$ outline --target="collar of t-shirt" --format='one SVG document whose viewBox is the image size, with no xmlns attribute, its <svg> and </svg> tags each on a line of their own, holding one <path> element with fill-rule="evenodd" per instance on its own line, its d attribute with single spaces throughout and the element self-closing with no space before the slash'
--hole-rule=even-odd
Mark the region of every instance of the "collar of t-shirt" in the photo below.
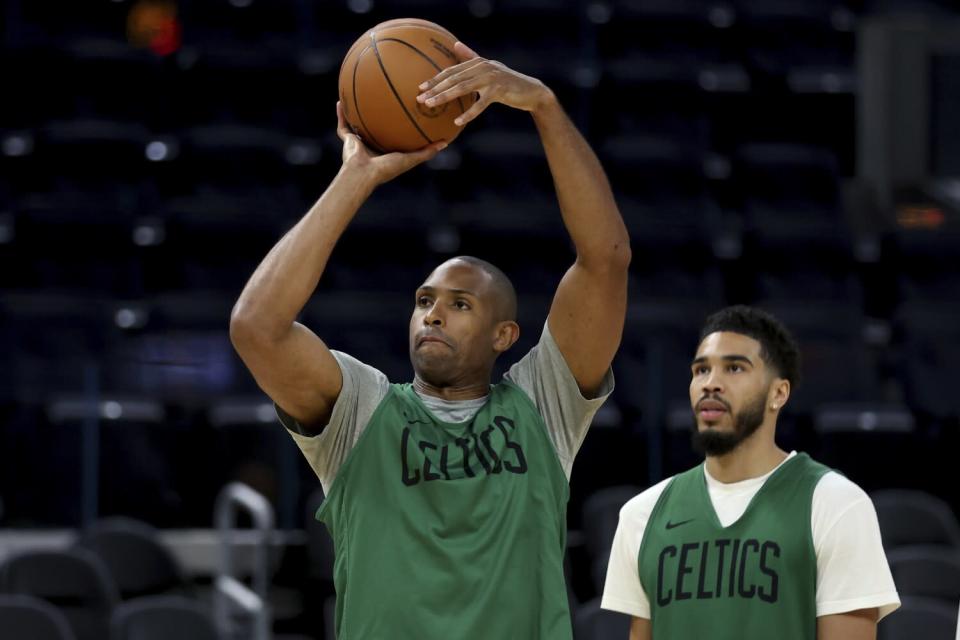
<svg viewBox="0 0 960 640">
<path fill-rule="evenodd" d="M 726 527 L 735 522 L 742 516 L 754 496 L 772 474 L 784 464 L 796 455 L 796 451 L 791 451 L 787 457 L 776 467 L 764 475 L 733 483 L 723 483 L 712 477 L 704 464 L 703 468 L 709 495 L 715 511 L 722 526 Z"/>
<path fill-rule="evenodd" d="M 415 391 L 426 407 L 438 420 L 449 423 L 462 423 L 471 419 L 487 401 L 489 395 L 474 399 L 455 401 L 447 400 L 423 394 L 415 390 Z"/>
</svg>

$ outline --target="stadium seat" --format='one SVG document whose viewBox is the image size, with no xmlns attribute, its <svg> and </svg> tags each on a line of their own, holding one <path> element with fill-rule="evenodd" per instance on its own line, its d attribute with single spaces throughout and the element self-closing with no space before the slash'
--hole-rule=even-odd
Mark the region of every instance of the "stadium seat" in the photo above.
<svg viewBox="0 0 960 640">
<path fill-rule="evenodd" d="M 97 555 L 103 562 L 117 586 L 122 601 L 144 596 L 171 593 L 188 593 L 188 584 L 182 570 L 174 556 L 164 545 L 155 529 L 147 523 L 124 517 L 113 517 L 100 520 L 80 532 L 76 545 Z"/>
<path fill-rule="evenodd" d="M 902 337 L 902 366 L 898 372 L 906 393 L 906 400 L 916 412 L 939 419 L 960 416 L 960 395 L 954 392 L 947 373 L 952 364 L 960 354 L 960 325 L 956 320 L 958 310 L 954 300 L 945 297 L 938 302 L 931 299 L 926 302 L 906 303 L 898 310 L 895 324 Z"/>
<path fill-rule="evenodd" d="M 960 549 L 935 546 L 914 546 L 890 549 L 888 559 L 898 593 L 902 596 L 915 596 L 940 599 L 948 604 L 960 603 Z"/>
<path fill-rule="evenodd" d="M 171 596 L 150 596 L 133 599 L 118 606 L 111 617 L 110 640 L 166 640 L 172 638 L 179 640 L 224 640 L 215 627 L 211 613 L 198 602 L 183 597 Z"/>
<path fill-rule="evenodd" d="M 0 595 L 0 629 L 7 640 L 74 640 L 74 635 L 70 628 L 67 620 L 59 610 L 45 601 L 31 596 L 19 595 Z"/>
<path fill-rule="evenodd" d="M 64 614 L 77 640 L 102 640 L 107 637 L 109 616 L 119 599 L 116 587 L 106 569 L 98 558 L 86 550 L 75 549 L 67 551 L 46 551 L 24 552 L 6 559 L 0 567 L 0 590 L 13 594 L 29 595 L 44 599 L 60 609 Z"/>
<path fill-rule="evenodd" d="M 620 510 L 626 502 L 640 493 L 642 489 L 638 486 L 626 485 L 624 486 L 606 487 L 595 492 L 585 499 L 583 504 L 581 522 L 588 550 L 592 558 L 598 558 L 609 552 L 619 521 Z"/>
<path fill-rule="evenodd" d="M 891 615 L 880 622 L 877 627 L 877 640 L 916 640 L 920 638 L 927 640 L 955 640 L 958 616 L 956 603 L 946 604 L 939 600 L 916 597 L 903 597 L 901 607 Z"/>
<path fill-rule="evenodd" d="M 883 489 L 871 494 L 877 514 L 885 548 L 889 550 L 908 545 L 924 545 L 933 544 L 960 549 L 960 523 L 948 504 L 942 499 L 923 491 L 900 489 Z"/>
</svg>

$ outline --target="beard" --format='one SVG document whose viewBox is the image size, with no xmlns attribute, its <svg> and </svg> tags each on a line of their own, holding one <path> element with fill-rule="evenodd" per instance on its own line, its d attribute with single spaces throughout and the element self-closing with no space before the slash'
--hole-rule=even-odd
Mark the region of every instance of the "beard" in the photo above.
<svg viewBox="0 0 960 640">
<path fill-rule="evenodd" d="M 756 394 L 756 398 L 735 415 L 732 432 L 723 432 L 710 428 L 701 431 L 698 426 L 696 415 L 694 415 L 693 431 L 691 435 L 692 447 L 700 454 L 708 456 L 722 456 L 733 451 L 744 441 L 756 432 L 763 422 L 767 391 Z"/>
</svg>

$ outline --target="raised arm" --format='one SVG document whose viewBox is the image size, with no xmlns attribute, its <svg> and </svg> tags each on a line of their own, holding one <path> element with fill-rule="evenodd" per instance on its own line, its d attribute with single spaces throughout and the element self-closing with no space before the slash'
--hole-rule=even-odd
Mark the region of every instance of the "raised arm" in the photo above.
<svg viewBox="0 0 960 640">
<path fill-rule="evenodd" d="M 467 124 L 494 101 L 530 112 L 540 134 L 555 186 L 564 223 L 576 248 L 577 258 L 562 280 L 555 295 L 548 319 L 549 327 L 582 392 L 590 396 L 597 391 L 620 343 L 626 314 L 628 268 L 631 256 L 628 233 L 618 210 L 607 178 L 595 154 L 564 112 L 553 92 L 537 79 L 518 73 L 497 62 L 484 59 L 461 43 L 456 43 L 456 53 L 464 62 L 444 70 L 421 88 L 424 92 L 420 99 L 433 106 L 472 92 L 479 92 L 479 99 L 459 120 L 458 124 Z"/>
<path fill-rule="evenodd" d="M 270 251 L 257 268 L 243 290 L 233 309 L 230 320 L 230 335 L 233 345 L 261 388 L 286 412 L 307 428 L 324 426 L 343 385 L 339 366 L 323 341 L 310 330 L 295 320 L 316 288 L 335 244 L 360 207 L 376 187 L 435 155 L 444 145 L 440 143 L 410 154 L 394 153 L 375 157 L 346 126 L 338 103 L 338 135 L 344 143 L 341 169 L 321 197 L 304 216 Z"/>
</svg>

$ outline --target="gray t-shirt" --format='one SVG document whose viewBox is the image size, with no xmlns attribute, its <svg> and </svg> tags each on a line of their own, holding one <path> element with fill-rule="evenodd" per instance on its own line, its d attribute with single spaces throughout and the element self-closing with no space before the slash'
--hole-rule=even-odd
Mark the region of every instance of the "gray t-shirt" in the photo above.
<svg viewBox="0 0 960 640">
<path fill-rule="evenodd" d="M 608 370 L 597 396 L 591 399 L 584 398 L 546 323 L 539 341 L 521 360 L 514 364 L 504 376 L 528 394 L 543 417 L 550 437 L 566 475 L 569 480 L 574 459 L 595 413 L 614 389 L 613 371 Z M 295 420 L 278 408 L 278 415 L 318 477 L 325 493 L 329 491 L 337 472 L 346 459 L 378 406 L 389 390 L 389 381 L 382 372 L 342 352 L 332 351 L 342 371 L 343 383 L 329 422 L 320 433 L 314 436 L 303 435 Z M 424 397 L 425 405 L 441 420 L 447 422 L 461 422 L 469 420 L 483 405 L 487 398 L 461 401 L 446 401 L 438 398 Z"/>
</svg>

